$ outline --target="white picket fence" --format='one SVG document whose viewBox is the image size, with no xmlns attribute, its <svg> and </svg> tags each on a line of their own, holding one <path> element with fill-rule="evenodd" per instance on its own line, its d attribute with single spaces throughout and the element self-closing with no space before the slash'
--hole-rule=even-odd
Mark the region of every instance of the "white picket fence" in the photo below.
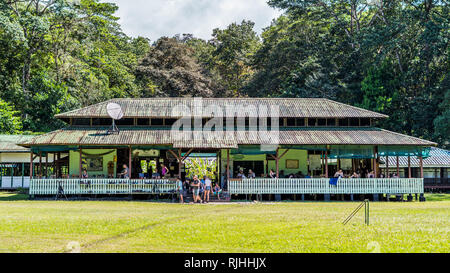
<svg viewBox="0 0 450 273">
<path fill-rule="evenodd" d="M 119 194 L 160 193 L 173 193 L 176 189 L 176 182 L 172 180 L 162 179 L 92 179 L 31 179 L 30 183 L 29 194 L 32 195 L 54 195 L 58 193 L 59 186 L 62 187 L 64 194 L 69 195 L 102 194 Z"/>
<path fill-rule="evenodd" d="M 0 179 L 0 189 L 11 189 L 24 188 L 28 188 L 29 186 L 30 178 L 27 176 L 12 176 L 14 177 L 8 176 L 1 176 Z"/>
<path fill-rule="evenodd" d="M 258 178 L 254 179 L 233 179 L 229 181 L 228 186 L 230 194 L 381 194 L 385 193 L 392 194 L 424 193 L 424 189 L 423 178 L 417 178 L 343 178 L 338 181 L 336 185 L 331 185 L 329 178 L 289 178 L 277 179 Z"/>
</svg>

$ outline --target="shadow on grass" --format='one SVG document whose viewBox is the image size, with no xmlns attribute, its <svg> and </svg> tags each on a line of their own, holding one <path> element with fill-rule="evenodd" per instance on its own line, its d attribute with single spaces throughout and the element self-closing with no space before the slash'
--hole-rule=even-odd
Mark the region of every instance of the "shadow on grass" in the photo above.
<svg viewBox="0 0 450 273">
<path fill-rule="evenodd" d="M 17 192 L 0 192 L 0 201 L 13 201 L 28 200 L 29 195 L 21 193 Z"/>
<path fill-rule="evenodd" d="M 426 193 L 425 196 L 427 201 L 450 201 L 450 194 L 446 193 Z"/>
</svg>

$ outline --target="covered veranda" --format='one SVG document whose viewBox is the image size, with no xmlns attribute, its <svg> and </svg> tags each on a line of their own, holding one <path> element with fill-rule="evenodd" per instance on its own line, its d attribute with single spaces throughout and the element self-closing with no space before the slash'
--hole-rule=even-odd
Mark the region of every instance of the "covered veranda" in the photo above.
<svg viewBox="0 0 450 273">
<path fill-rule="evenodd" d="M 77 147 L 62 146 L 58 147 L 45 146 L 33 147 L 30 158 L 32 175 L 30 175 L 30 195 L 56 195 L 61 185 L 66 195 L 122 195 L 145 194 L 173 194 L 176 189 L 176 177 L 185 178 L 184 162 L 193 153 L 212 153 L 217 155 L 217 182 L 234 198 L 251 195 L 261 200 L 264 196 L 271 200 L 273 195 L 299 195 L 298 199 L 305 199 L 305 195 L 323 195 L 325 200 L 329 200 L 331 195 L 348 195 L 352 201 L 354 195 L 373 195 L 373 199 L 377 200 L 380 194 L 423 194 L 423 177 L 404 177 L 388 178 L 381 173 L 379 166 L 381 156 L 412 156 L 420 158 L 427 157 L 429 148 L 420 146 L 322 145 L 280 145 L 273 151 L 262 151 L 260 145 L 242 145 L 224 148 L 210 147 L 190 147 L 176 148 L 171 145 L 153 145 L 91 146 L 86 145 Z M 237 170 L 233 170 L 233 161 L 244 162 L 248 156 L 252 160 L 259 159 L 263 161 L 264 171 L 255 178 L 235 178 Z M 298 168 L 304 170 L 304 176 L 288 177 L 289 170 L 286 165 L 286 160 L 297 160 Z M 344 169 L 347 175 L 358 171 L 361 176 L 354 178 L 344 177 L 335 184 L 330 183 L 330 179 L 338 169 Z M 100 163 L 105 166 L 101 171 L 92 171 L 88 178 L 83 178 L 82 171 L 96 166 L 95 160 L 88 160 L 99 157 L 107 158 Z M 141 159 L 157 161 L 156 169 L 143 172 Z M 165 176 L 154 177 L 150 173 L 161 173 L 161 163 L 169 168 L 169 173 Z M 121 177 L 120 170 L 122 163 L 128 166 L 128 178 Z M 67 155 L 67 172 L 62 172 L 61 155 Z M 373 170 L 376 177 L 372 178 L 364 177 L 363 172 Z M 54 158 L 53 163 L 49 164 L 42 160 L 43 156 Z M 275 172 L 275 178 L 269 178 L 269 172 L 272 168 Z M 34 163 L 38 157 L 38 163 Z"/>
</svg>

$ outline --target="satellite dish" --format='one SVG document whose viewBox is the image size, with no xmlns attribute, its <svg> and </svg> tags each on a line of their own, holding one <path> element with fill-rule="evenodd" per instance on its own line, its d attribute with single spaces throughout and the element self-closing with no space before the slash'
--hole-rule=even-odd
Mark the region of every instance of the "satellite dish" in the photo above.
<svg viewBox="0 0 450 273">
<path fill-rule="evenodd" d="M 108 103 L 107 106 L 107 111 L 108 115 L 112 118 L 112 126 L 108 129 L 107 133 L 110 134 L 117 134 L 119 133 L 119 129 L 118 128 L 115 124 L 115 120 L 120 120 L 124 115 L 120 105 L 116 103 Z"/>
<path fill-rule="evenodd" d="M 107 112 L 110 117 L 115 120 L 120 120 L 123 116 L 124 114 L 120 105 L 116 103 L 108 103 L 107 106 Z"/>
</svg>

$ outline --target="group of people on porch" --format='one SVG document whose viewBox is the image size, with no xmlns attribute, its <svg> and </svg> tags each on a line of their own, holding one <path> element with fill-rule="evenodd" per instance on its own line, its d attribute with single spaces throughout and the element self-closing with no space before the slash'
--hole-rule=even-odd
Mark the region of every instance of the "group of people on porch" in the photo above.
<svg viewBox="0 0 450 273">
<path fill-rule="evenodd" d="M 201 179 L 195 174 L 192 179 L 186 178 L 184 182 L 179 178 L 177 178 L 177 193 L 182 204 L 184 201 L 184 196 L 192 192 L 193 202 L 196 203 L 209 203 L 211 195 L 216 196 L 220 201 L 220 197 L 222 190 L 217 182 L 213 183 L 209 176 L 205 176 Z"/>
<path fill-rule="evenodd" d="M 346 173 L 341 169 L 337 170 L 333 177 L 350 178 L 376 178 L 375 171 L 371 170 L 360 169 L 352 172 Z M 278 178 L 311 178 L 313 177 L 309 171 L 306 175 L 301 172 L 303 171 L 299 171 L 296 173 L 291 173 L 286 175 L 282 169 L 279 173 Z M 238 172 L 236 173 L 234 177 L 239 179 L 252 178 L 256 178 L 256 174 L 250 168 L 246 176 L 244 169 L 240 168 Z M 264 172 L 260 177 L 263 178 L 277 178 L 276 172 L 272 168 L 267 176 Z M 389 174 L 389 178 L 399 178 L 399 175 L 396 173 Z M 385 174 L 381 173 L 377 176 L 380 178 L 385 178 Z M 325 178 L 325 174 L 321 174 L 318 178 Z"/>
</svg>

